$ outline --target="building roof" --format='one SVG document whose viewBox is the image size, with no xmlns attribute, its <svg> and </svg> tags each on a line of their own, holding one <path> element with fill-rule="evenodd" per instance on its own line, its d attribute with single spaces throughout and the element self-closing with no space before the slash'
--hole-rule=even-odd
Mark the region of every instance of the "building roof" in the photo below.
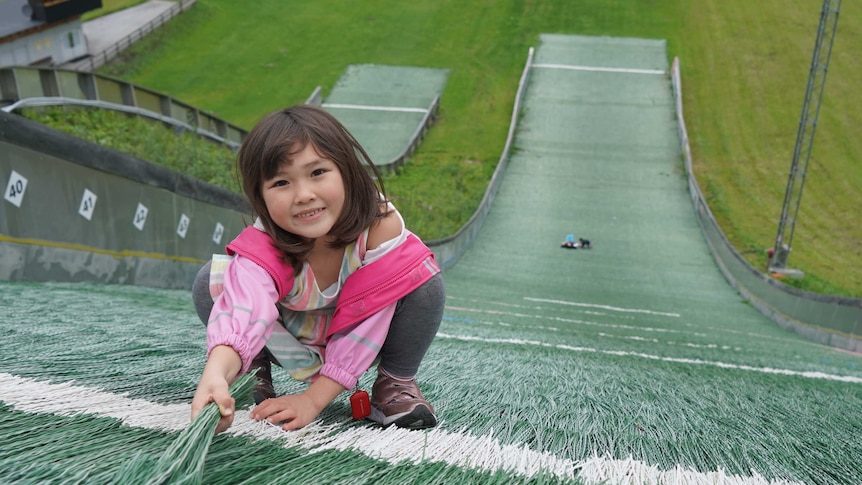
<svg viewBox="0 0 862 485">
<path fill-rule="evenodd" d="M 27 0 L 0 0 L 0 41 L 4 38 L 29 29 L 46 24 L 40 20 L 32 20 L 30 16 L 30 7 Z"/>
</svg>

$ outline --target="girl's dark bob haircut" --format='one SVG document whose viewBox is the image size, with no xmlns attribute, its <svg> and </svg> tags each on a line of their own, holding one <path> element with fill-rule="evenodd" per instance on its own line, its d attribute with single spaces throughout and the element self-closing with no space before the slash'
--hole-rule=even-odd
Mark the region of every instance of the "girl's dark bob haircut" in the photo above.
<svg viewBox="0 0 862 485">
<path fill-rule="evenodd" d="M 292 157 L 303 150 L 310 144 L 319 156 L 333 161 L 340 171 L 344 184 L 345 198 L 343 210 L 328 236 L 332 247 L 343 247 L 355 241 L 365 229 L 387 213 L 385 189 L 379 172 L 362 146 L 336 118 L 323 109 L 312 105 L 298 105 L 270 113 L 262 118 L 247 135 L 238 152 L 237 165 L 242 187 L 251 205 L 255 216 L 259 217 L 265 230 L 271 237 L 276 247 L 284 252 L 286 259 L 298 272 L 315 241 L 282 230 L 270 217 L 262 195 L 262 183 L 276 175 L 282 163 L 292 163 Z"/>
</svg>

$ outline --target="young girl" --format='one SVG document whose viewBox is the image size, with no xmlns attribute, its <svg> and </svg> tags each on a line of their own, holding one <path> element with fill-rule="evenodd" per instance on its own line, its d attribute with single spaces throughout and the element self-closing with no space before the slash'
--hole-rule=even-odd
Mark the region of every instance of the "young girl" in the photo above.
<svg viewBox="0 0 862 485">
<path fill-rule="evenodd" d="M 221 412 L 218 432 L 232 424 L 234 404 L 227 387 L 239 375 L 258 368 L 253 419 L 279 423 L 285 431 L 309 425 L 336 396 L 356 386 L 358 379 L 379 357 L 378 374 L 371 391 L 371 419 L 382 424 L 414 429 L 434 426 L 437 422 L 433 407 L 423 397 L 414 378 L 440 324 L 446 298 L 441 273 L 430 250 L 406 228 L 400 215 L 387 198 L 379 174 L 365 151 L 340 122 L 321 108 L 302 104 L 266 115 L 249 133 L 237 155 L 243 188 L 258 219 L 227 246 L 228 256 L 218 255 L 199 272 L 193 290 L 196 309 L 207 326 L 208 358 L 192 403 L 192 418 L 209 402 L 216 402 Z M 276 397 L 271 380 L 271 361 L 283 367 L 292 377 L 311 383 L 303 393 Z"/>
</svg>

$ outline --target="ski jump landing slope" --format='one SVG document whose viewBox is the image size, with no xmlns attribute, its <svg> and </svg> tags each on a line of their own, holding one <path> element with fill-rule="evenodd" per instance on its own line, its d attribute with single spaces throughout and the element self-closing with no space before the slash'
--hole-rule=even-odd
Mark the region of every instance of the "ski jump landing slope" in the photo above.
<svg viewBox="0 0 862 485">
<path fill-rule="evenodd" d="M 653 40 L 544 35 L 537 47 L 512 156 L 493 206 L 474 244 L 446 274 L 447 304 L 444 321 L 420 371 L 419 381 L 443 421 L 433 430 L 409 432 L 350 420 L 346 393 L 327 408 L 318 421 L 301 431 L 286 433 L 238 414 L 233 429 L 212 442 L 202 474 L 203 483 L 859 483 L 862 477 L 862 358 L 804 340 L 779 328 L 745 303 L 728 285 L 713 262 L 693 213 L 680 157 L 665 43 Z M 0 283 L 0 326 L 0 482 L 109 482 L 124 462 L 141 455 L 155 462 L 188 419 L 189 403 L 204 361 L 204 328 L 195 318 L 188 292 L 98 285 Z M 593 249 L 561 249 L 560 244 L 567 233 L 592 240 Z M 278 391 L 295 393 L 303 388 L 278 372 Z M 372 371 L 359 384 L 370 390 Z"/>
</svg>

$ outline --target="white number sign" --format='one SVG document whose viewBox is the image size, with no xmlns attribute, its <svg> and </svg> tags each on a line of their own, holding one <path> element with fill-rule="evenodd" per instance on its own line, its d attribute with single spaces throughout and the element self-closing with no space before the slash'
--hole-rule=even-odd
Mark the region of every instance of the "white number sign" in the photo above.
<svg viewBox="0 0 862 485">
<path fill-rule="evenodd" d="M 134 217 L 133 224 L 138 230 L 143 231 L 147 216 L 148 212 L 148 208 L 140 203 L 139 203 L 136 210 Z"/>
<path fill-rule="evenodd" d="M 20 208 L 22 202 L 26 191 L 28 180 L 12 169 L 6 189 L 4 198 L 15 206 Z"/>
<path fill-rule="evenodd" d="M 189 217 L 185 214 L 181 214 L 181 215 L 177 229 L 177 233 L 181 238 L 185 238 L 189 227 L 190 221 Z"/>
<path fill-rule="evenodd" d="M 220 244 L 222 238 L 224 233 L 225 228 L 224 227 L 221 223 L 217 223 L 212 237 L 213 242 L 217 244 Z"/>
<path fill-rule="evenodd" d="M 97 200 L 97 196 L 93 192 L 88 189 L 85 189 L 82 196 L 81 202 L 79 208 L 79 214 L 87 220 L 91 220 L 94 212 L 95 206 Z"/>
</svg>

